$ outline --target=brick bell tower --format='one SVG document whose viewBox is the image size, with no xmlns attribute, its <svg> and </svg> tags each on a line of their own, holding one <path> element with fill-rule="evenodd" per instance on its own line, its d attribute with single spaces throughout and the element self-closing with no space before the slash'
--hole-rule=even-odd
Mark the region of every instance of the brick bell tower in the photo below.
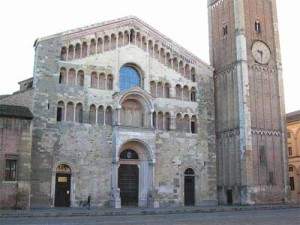
<svg viewBox="0 0 300 225">
<path fill-rule="evenodd" d="M 208 0 L 209 27 L 210 37 L 210 61 L 215 70 L 214 76 L 215 86 L 217 162 L 219 204 L 268 204 L 286 202 L 289 191 L 287 177 L 287 168 L 285 114 L 280 49 L 277 20 L 276 0 Z"/>
</svg>

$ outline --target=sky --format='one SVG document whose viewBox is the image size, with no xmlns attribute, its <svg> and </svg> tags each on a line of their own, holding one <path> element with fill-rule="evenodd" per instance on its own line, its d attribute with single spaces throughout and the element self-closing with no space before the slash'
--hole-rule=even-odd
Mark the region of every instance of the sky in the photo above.
<svg viewBox="0 0 300 225">
<path fill-rule="evenodd" d="M 35 40 L 41 37 L 46 36 L 67 30 L 126 16 L 133 15 L 138 17 L 193 53 L 209 64 L 208 28 L 207 15 L 207 0 L 153 0 L 149 1 L 143 0 L 87 0 L 83 1 L 57 0 L 2 0 L 0 3 L 0 23 L 1 31 L 0 40 L 1 46 L 0 63 L 2 71 L 0 77 L 0 95 L 5 94 L 10 94 L 18 90 L 18 82 L 32 76 L 33 67 L 34 51 L 33 45 Z M 286 110 L 288 112 L 300 110 L 300 73 L 297 69 L 298 57 L 300 50 L 300 32 L 299 28 L 300 16 L 299 10 L 300 6 L 300 0 L 277 0 L 282 55 Z"/>
</svg>

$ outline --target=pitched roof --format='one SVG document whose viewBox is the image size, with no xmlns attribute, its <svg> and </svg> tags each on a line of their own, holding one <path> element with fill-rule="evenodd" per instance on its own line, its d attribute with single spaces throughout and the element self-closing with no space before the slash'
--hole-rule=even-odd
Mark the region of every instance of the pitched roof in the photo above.
<svg viewBox="0 0 300 225">
<path fill-rule="evenodd" d="M 291 122 L 300 121 L 300 110 L 298 111 L 296 111 L 286 114 L 286 118 L 287 122 Z"/>
<path fill-rule="evenodd" d="M 0 104 L 0 117 L 13 117 L 27 119 L 33 119 L 33 115 L 30 110 L 26 107 L 23 106 L 7 105 Z"/>
</svg>

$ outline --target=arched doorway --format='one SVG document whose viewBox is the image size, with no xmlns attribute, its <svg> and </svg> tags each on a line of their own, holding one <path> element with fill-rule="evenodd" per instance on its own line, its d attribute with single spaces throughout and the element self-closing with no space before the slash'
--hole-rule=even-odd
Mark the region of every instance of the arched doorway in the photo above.
<svg viewBox="0 0 300 225">
<path fill-rule="evenodd" d="M 57 166 L 56 170 L 55 189 L 55 207 L 70 207 L 70 203 L 71 189 L 70 190 L 71 184 L 71 170 L 69 166 L 64 164 L 61 164 Z"/>
<path fill-rule="evenodd" d="M 189 168 L 185 170 L 184 175 L 184 205 L 187 206 L 194 206 L 195 204 L 195 174 L 193 169 Z"/>
<path fill-rule="evenodd" d="M 134 150 L 128 149 L 121 152 L 120 157 L 120 166 L 118 170 L 118 186 L 120 190 L 120 194 L 121 202 L 122 206 L 138 206 L 139 194 L 139 169 L 137 163 L 138 165 L 139 156 Z"/>
</svg>

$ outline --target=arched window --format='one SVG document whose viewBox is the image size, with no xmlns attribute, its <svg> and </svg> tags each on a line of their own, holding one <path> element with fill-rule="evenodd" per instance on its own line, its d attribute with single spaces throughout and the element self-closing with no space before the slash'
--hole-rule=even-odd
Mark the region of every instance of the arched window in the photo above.
<svg viewBox="0 0 300 225">
<path fill-rule="evenodd" d="M 183 122 L 183 128 L 186 133 L 190 133 L 190 122 L 189 115 L 186 114 L 184 117 Z"/>
<path fill-rule="evenodd" d="M 161 97 L 159 98 L 163 97 L 163 86 L 162 82 L 158 82 L 157 87 L 157 97 Z"/>
<path fill-rule="evenodd" d="M 107 89 L 109 90 L 113 90 L 113 77 L 110 73 L 107 77 Z"/>
<path fill-rule="evenodd" d="M 123 66 L 120 70 L 120 91 L 128 90 L 129 89 L 134 87 L 141 86 L 141 79 L 140 75 L 137 70 L 132 67 L 128 66 Z"/>
<path fill-rule="evenodd" d="M 184 68 L 183 61 L 180 61 L 179 64 L 179 73 L 184 76 L 185 75 L 184 72 Z"/>
<path fill-rule="evenodd" d="M 159 130 L 163 130 L 163 113 L 162 112 L 158 112 L 157 125 L 159 126 L 157 126 Z"/>
<path fill-rule="evenodd" d="M 128 45 L 129 43 L 129 35 L 128 31 L 125 31 L 124 34 L 124 45 Z"/>
<path fill-rule="evenodd" d="M 173 69 L 178 72 L 178 68 L 179 64 L 178 66 L 178 61 L 176 57 L 174 58 L 173 59 Z"/>
<path fill-rule="evenodd" d="M 89 116 L 89 123 L 91 124 L 95 124 L 96 122 L 96 109 L 95 105 L 91 105 L 90 107 Z"/>
<path fill-rule="evenodd" d="M 105 90 L 106 82 L 106 78 L 104 73 L 101 73 L 99 76 L 99 87 L 101 90 Z"/>
<path fill-rule="evenodd" d="M 91 77 L 91 88 L 98 88 L 98 76 L 96 72 L 92 72 Z"/>
<path fill-rule="evenodd" d="M 103 42 L 102 38 L 98 38 L 97 47 L 97 51 L 98 53 L 102 53 L 103 51 Z"/>
<path fill-rule="evenodd" d="M 147 41 L 145 36 L 143 36 L 142 39 L 142 47 L 144 51 L 147 51 Z"/>
<path fill-rule="evenodd" d="M 66 116 L 66 120 L 69 121 L 74 121 L 74 104 L 72 102 L 68 102 L 67 107 Z"/>
<path fill-rule="evenodd" d="M 171 126 L 171 120 L 170 113 L 167 112 L 165 115 L 165 130 L 169 131 Z"/>
<path fill-rule="evenodd" d="M 59 101 L 57 107 L 57 121 L 59 122 L 64 120 L 65 108 L 64 102 L 63 101 Z"/>
<path fill-rule="evenodd" d="M 150 92 L 153 97 L 156 97 L 156 85 L 155 81 L 151 81 L 150 84 Z"/>
<path fill-rule="evenodd" d="M 154 47 L 155 58 L 158 59 L 159 59 L 159 54 L 160 56 L 159 52 L 159 48 L 157 44 L 155 44 Z"/>
<path fill-rule="evenodd" d="M 152 40 L 149 40 L 148 43 L 148 49 L 150 56 L 153 56 L 153 50 L 154 52 L 153 48 L 153 44 Z"/>
<path fill-rule="evenodd" d="M 104 39 L 104 51 L 106 51 L 110 50 L 110 37 L 109 36 L 105 36 Z"/>
<path fill-rule="evenodd" d="M 87 42 L 83 42 L 82 47 L 82 57 L 87 57 L 87 51 L 88 47 Z"/>
<path fill-rule="evenodd" d="M 176 117 L 176 130 L 178 131 L 182 131 L 182 117 L 180 113 L 178 113 Z"/>
<path fill-rule="evenodd" d="M 96 52 L 96 40 L 94 39 L 92 39 L 90 43 L 90 55 L 94 55 Z"/>
<path fill-rule="evenodd" d="M 191 80 L 194 82 L 196 82 L 196 73 L 195 68 L 192 68 L 191 71 Z"/>
<path fill-rule="evenodd" d="M 118 47 L 122 47 L 124 43 L 124 39 L 123 34 L 124 33 L 120 32 L 118 34 Z"/>
<path fill-rule="evenodd" d="M 191 90 L 191 100 L 192 102 L 196 102 L 196 90 L 194 86 Z"/>
<path fill-rule="evenodd" d="M 183 89 L 183 100 L 188 101 L 190 100 L 189 90 L 188 86 L 184 86 Z"/>
<path fill-rule="evenodd" d="M 76 75 L 76 71 L 74 69 L 70 69 L 68 73 L 68 84 L 71 85 L 75 85 Z"/>
<path fill-rule="evenodd" d="M 83 107 L 81 103 L 78 103 L 76 106 L 75 121 L 79 123 L 83 123 Z"/>
<path fill-rule="evenodd" d="M 185 67 L 185 76 L 188 80 L 189 78 L 190 80 L 191 72 L 189 64 L 186 64 Z"/>
<path fill-rule="evenodd" d="M 62 47 L 61 52 L 60 59 L 62 60 L 66 60 L 67 58 L 67 48 L 66 47 Z"/>
<path fill-rule="evenodd" d="M 164 97 L 166 98 L 170 98 L 170 84 L 168 83 L 166 83 L 164 87 Z"/>
<path fill-rule="evenodd" d="M 97 119 L 97 123 L 100 125 L 103 125 L 104 123 L 104 107 L 103 106 L 99 106 L 98 109 Z"/>
<path fill-rule="evenodd" d="M 81 70 L 79 70 L 77 74 L 77 85 L 82 86 L 84 86 L 84 72 Z"/>
<path fill-rule="evenodd" d="M 175 88 L 176 93 L 176 97 L 177 99 L 182 100 L 182 89 L 180 85 L 178 83 Z"/>
<path fill-rule="evenodd" d="M 137 32 L 136 37 L 136 41 L 137 41 L 136 45 L 141 48 L 142 48 L 142 43 L 141 36 L 140 32 Z"/>
<path fill-rule="evenodd" d="M 108 125 L 112 125 L 112 113 L 113 115 L 112 109 L 109 105 L 106 109 L 105 116 L 105 124 Z"/>
<path fill-rule="evenodd" d="M 117 49 L 116 48 L 116 42 L 117 38 L 116 40 L 116 36 L 117 35 L 113 34 L 111 36 L 111 50 Z"/>
<path fill-rule="evenodd" d="M 74 46 L 72 45 L 70 45 L 68 51 L 68 60 L 72 60 L 74 55 Z"/>
<path fill-rule="evenodd" d="M 59 81 L 60 84 L 65 84 L 67 79 L 67 73 L 65 68 L 63 66 L 60 70 Z"/>
<path fill-rule="evenodd" d="M 259 20 L 256 20 L 255 23 L 255 30 L 257 33 L 261 33 L 261 24 Z"/>
<path fill-rule="evenodd" d="M 78 42 L 75 47 L 75 59 L 79 59 L 81 55 L 81 46 Z"/>
<path fill-rule="evenodd" d="M 135 32 L 132 28 L 132 30 L 130 30 L 130 43 L 135 44 Z"/>
<path fill-rule="evenodd" d="M 130 160 L 135 159 L 139 159 L 138 154 L 133 150 L 127 149 L 129 150 L 126 150 L 122 152 L 121 151 L 120 158 L 121 159 Z"/>
<path fill-rule="evenodd" d="M 160 51 L 160 62 L 163 64 L 165 64 L 166 57 L 165 52 L 163 48 L 161 48 Z"/>
<path fill-rule="evenodd" d="M 157 129 L 155 128 L 157 128 L 156 125 L 157 124 L 156 121 L 156 112 L 154 111 L 152 115 L 153 128 Z"/>
<path fill-rule="evenodd" d="M 192 115 L 191 122 L 191 133 L 197 133 L 197 119 L 195 115 L 193 117 Z"/>
<path fill-rule="evenodd" d="M 168 67 L 171 68 L 172 68 L 172 61 L 170 53 L 168 52 L 166 55 L 166 62 Z"/>
</svg>

